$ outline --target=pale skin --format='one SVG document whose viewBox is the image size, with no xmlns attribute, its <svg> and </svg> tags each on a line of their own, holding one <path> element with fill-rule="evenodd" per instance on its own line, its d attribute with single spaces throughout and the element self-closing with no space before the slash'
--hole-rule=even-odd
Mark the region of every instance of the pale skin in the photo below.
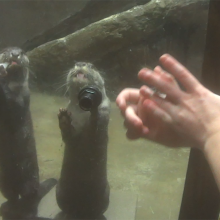
<svg viewBox="0 0 220 220">
<path fill-rule="evenodd" d="M 182 65 L 170 55 L 165 54 L 158 59 L 165 70 L 158 66 L 152 70 L 145 68 L 138 73 L 138 78 L 149 85 L 154 87 L 162 93 L 166 94 L 166 97 L 159 95 L 147 86 L 143 86 L 139 89 L 126 88 L 117 97 L 116 102 L 122 113 L 125 119 L 125 125 L 127 129 L 127 137 L 131 139 L 144 138 L 157 142 L 170 147 L 179 147 L 186 146 L 194 148 L 195 147 L 203 151 L 212 170 L 220 190 L 220 101 L 220 97 L 210 91 L 206 88 Z M 178 81 L 184 89 L 181 89 L 177 82 Z"/>
</svg>

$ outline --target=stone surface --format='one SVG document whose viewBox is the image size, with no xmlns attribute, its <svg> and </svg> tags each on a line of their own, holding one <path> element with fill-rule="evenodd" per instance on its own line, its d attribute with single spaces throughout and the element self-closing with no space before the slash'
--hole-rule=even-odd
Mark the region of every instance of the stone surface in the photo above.
<svg viewBox="0 0 220 220">
<path fill-rule="evenodd" d="M 105 18 L 112 15 L 129 9 L 133 7 L 138 5 L 145 4 L 151 0 L 136 0 L 116 1 L 114 0 L 102 1 L 91 0 L 86 3 L 84 7 L 76 13 L 69 15 L 66 19 L 62 20 L 56 25 L 41 33 L 37 35 L 25 42 L 21 47 L 26 50 L 31 50 L 40 45 L 53 40 L 64 37 L 70 34 L 87 26 L 92 23 Z M 77 5 L 77 1 L 73 1 L 76 3 L 76 7 Z"/>
<path fill-rule="evenodd" d="M 138 6 L 124 12 L 116 14 L 94 23 L 71 34 L 63 38 L 49 42 L 36 48 L 28 53 L 31 62 L 31 66 L 38 78 L 38 83 L 41 88 L 45 84 L 48 90 L 48 85 L 55 82 L 58 77 L 64 74 L 67 70 L 73 66 L 75 61 L 85 61 L 92 62 L 106 74 L 106 86 L 113 89 L 115 94 L 118 93 L 119 88 L 126 86 L 132 86 L 132 84 L 137 85 L 137 80 L 136 76 L 141 67 L 145 66 L 149 66 L 153 67 L 161 54 L 169 52 L 186 65 L 188 64 L 187 60 L 191 60 L 190 65 L 201 66 L 205 42 L 205 34 L 208 10 L 208 0 L 201 0 L 181 1 L 177 2 L 172 0 L 154 0 L 142 6 Z M 199 39 L 192 38 L 196 33 Z"/>
</svg>

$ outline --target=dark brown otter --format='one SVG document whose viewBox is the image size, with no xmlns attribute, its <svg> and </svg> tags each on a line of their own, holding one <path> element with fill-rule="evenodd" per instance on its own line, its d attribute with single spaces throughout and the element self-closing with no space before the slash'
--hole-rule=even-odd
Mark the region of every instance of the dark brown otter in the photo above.
<svg viewBox="0 0 220 220">
<path fill-rule="evenodd" d="M 60 208 L 64 212 L 77 219 L 98 219 L 103 218 L 103 214 L 107 209 L 109 202 L 109 187 L 107 179 L 107 155 L 108 133 L 108 127 L 110 107 L 110 103 L 105 91 L 104 80 L 92 64 L 88 63 L 78 62 L 69 72 L 67 78 L 67 87 L 69 94 L 69 103 L 66 109 L 60 109 L 58 116 L 59 120 L 59 124 L 61 131 L 63 140 L 65 144 L 65 150 L 60 179 L 59 179 L 57 187 L 57 202 Z M 91 109 L 90 111 L 84 111 L 79 107 L 78 100 L 78 95 L 81 89 L 86 86 L 94 86 L 98 87 L 102 94 L 102 100 L 100 105 Z"/>
<path fill-rule="evenodd" d="M 56 184 L 56 179 L 50 179 L 48 180 L 40 186 L 39 179 L 39 172 L 36 149 L 31 115 L 29 107 L 30 101 L 30 96 L 28 84 L 29 69 L 28 66 L 29 62 L 28 58 L 20 48 L 14 47 L 4 49 L 0 53 L 0 189 L 7 202 L 2 205 L 1 209 L 1 213 L 5 219 L 5 216 L 14 216 L 14 218 L 19 218 L 13 213 L 17 204 L 26 204 L 26 208 L 24 217 L 20 212 L 19 217 L 25 218 L 34 217 L 37 213 L 37 205 L 42 197 Z"/>
</svg>

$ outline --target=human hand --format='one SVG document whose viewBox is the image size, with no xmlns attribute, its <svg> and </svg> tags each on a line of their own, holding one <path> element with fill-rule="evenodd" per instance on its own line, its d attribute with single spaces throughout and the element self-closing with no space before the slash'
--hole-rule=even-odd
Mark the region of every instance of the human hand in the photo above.
<svg viewBox="0 0 220 220">
<path fill-rule="evenodd" d="M 116 101 L 119 107 L 125 115 L 126 124 L 128 124 L 128 138 L 132 132 L 135 138 L 140 137 L 144 137 L 157 142 L 170 146 L 180 146 L 187 145 L 192 147 L 196 146 L 202 149 L 208 139 L 220 131 L 220 97 L 216 95 L 201 85 L 195 77 L 184 67 L 172 57 L 166 54 L 159 59 L 161 63 L 172 75 L 157 67 L 152 71 L 149 69 L 143 69 L 138 73 L 139 78 L 148 84 L 155 87 L 161 92 L 166 94 L 166 98 L 162 98 L 153 92 L 149 87 L 145 86 L 142 87 L 134 100 L 130 99 L 131 95 L 131 91 L 125 90 L 120 93 Z M 185 90 L 183 91 L 176 82 L 176 79 L 181 83 Z M 125 104 L 129 102 L 133 103 L 133 105 Z"/>
<path fill-rule="evenodd" d="M 169 126 L 163 122 L 160 118 L 156 117 L 151 110 L 151 108 L 143 108 L 143 102 L 147 100 L 140 94 L 139 89 L 126 88 L 117 96 L 116 102 L 121 110 L 122 114 L 125 118 L 125 122 L 124 123 L 127 130 L 126 134 L 129 139 L 136 139 L 141 137 L 149 139 L 165 145 L 175 147 L 184 145 L 184 142 L 181 137 L 177 134 L 176 135 L 174 130 Z M 155 103 L 149 101 L 148 99 L 149 105 L 155 105 Z"/>
<path fill-rule="evenodd" d="M 121 111 L 121 112 L 125 119 L 124 123 L 127 128 L 127 137 L 130 139 L 135 139 L 145 135 L 145 133 L 148 133 L 148 128 L 143 125 L 143 121 L 138 117 L 138 104 L 141 100 L 141 96 L 139 92 L 139 89 L 127 88 L 126 88 L 119 94 L 116 100 L 116 102 Z"/>
</svg>

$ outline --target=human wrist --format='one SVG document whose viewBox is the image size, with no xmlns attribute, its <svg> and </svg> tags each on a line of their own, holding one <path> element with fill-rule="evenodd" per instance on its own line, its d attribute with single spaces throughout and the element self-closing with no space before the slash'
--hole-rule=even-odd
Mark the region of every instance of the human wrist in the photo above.
<svg viewBox="0 0 220 220">
<path fill-rule="evenodd" d="M 201 149 L 206 157 L 210 157 L 211 155 L 216 153 L 217 149 L 219 149 L 220 151 L 220 131 L 216 132 L 208 137 L 203 146 L 201 146 Z"/>
</svg>

